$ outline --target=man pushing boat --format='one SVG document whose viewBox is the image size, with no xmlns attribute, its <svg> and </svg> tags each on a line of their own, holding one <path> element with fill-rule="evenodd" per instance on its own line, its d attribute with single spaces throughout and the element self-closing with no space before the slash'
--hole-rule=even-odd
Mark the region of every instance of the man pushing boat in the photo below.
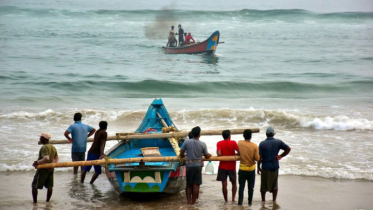
<svg viewBox="0 0 373 210">
<path fill-rule="evenodd" d="M 212 155 L 208 153 L 207 148 L 205 143 L 199 140 L 201 131 L 201 128 L 197 126 L 192 129 L 193 139 L 186 139 L 180 148 L 180 157 L 185 157 L 185 152 L 187 152 L 186 163 L 186 182 L 187 180 L 186 188 L 186 192 L 187 200 L 188 204 L 195 204 L 199 191 L 199 187 L 202 183 L 202 156 L 205 156 L 206 159 L 209 159 Z"/>
</svg>

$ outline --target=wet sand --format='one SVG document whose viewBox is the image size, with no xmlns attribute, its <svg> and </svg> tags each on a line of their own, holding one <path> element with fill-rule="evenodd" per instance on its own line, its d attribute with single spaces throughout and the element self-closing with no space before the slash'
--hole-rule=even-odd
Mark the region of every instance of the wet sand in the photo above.
<svg viewBox="0 0 373 210">
<path fill-rule="evenodd" d="M 225 203 L 221 191 L 221 184 L 215 180 L 216 175 L 204 175 L 199 200 L 195 206 L 186 205 L 185 191 L 172 195 L 160 196 L 147 194 L 132 196 L 119 196 L 114 190 L 106 179 L 102 174 L 92 186 L 88 183 L 93 173 L 87 174 L 86 183 L 80 185 L 79 177 L 74 177 L 71 172 L 67 172 L 55 171 L 55 183 L 54 190 L 51 202 L 45 202 L 46 190 L 39 190 L 38 199 L 39 203 L 35 206 L 32 202 L 31 189 L 31 184 L 34 172 L 0 172 L 0 209 L 118 209 L 136 209 L 140 210 L 153 209 L 207 209 L 211 210 L 216 209 L 250 209 L 254 210 L 275 209 L 302 209 L 306 210 L 323 209 L 347 209 L 349 210 L 362 209 L 366 210 L 373 209 L 373 181 L 361 180 L 348 180 L 328 179 L 316 177 L 291 176 L 287 175 L 279 176 L 279 193 L 276 206 L 272 204 L 272 194 L 267 193 L 265 206 L 261 207 L 261 200 L 259 191 L 260 183 L 260 178 L 257 174 L 254 195 L 253 204 L 250 208 L 247 204 L 247 188 L 245 191 L 244 206 L 239 206 L 231 202 Z M 229 191 L 229 197 L 231 200 L 231 192 Z M 227 186 L 231 189 L 230 185 Z M 238 194 L 236 200 L 238 200 Z"/>
</svg>

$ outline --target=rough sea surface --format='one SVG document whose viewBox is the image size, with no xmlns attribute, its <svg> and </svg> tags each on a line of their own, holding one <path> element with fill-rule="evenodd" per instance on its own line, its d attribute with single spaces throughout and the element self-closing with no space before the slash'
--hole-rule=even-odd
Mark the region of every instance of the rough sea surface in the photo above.
<svg viewBox="0 0 373 210">
<path fill-rule="evenodd" d="M 334 7 L 332 1 L 326 1 L 318 6 L 308 1 L 288 1 L 283 4 L 257 1 L 237 1 L 234 5 L 223 1 L 210 2 L 149 1 L 42 1 L 34 0 L 30 1 L 0 1 L 0 139 L 0 171 L 33 171 L 31 164 L 38 154 L 37 135 L 45 131 L 50 132 L 55 140 L 64 138 L 63 133 L 72 122 L 73 113 L 83 112 L 83 121 L 98 128 L 99 120 L 108 120 L 108 134 L 135 130 L 140 123 L 149 105 L 154 98 L 162 98 L 178 128 L 188 130 L 198 125 L 205 129 L 258 127 L 263 131 L 253 136 L 253 142 L 258 144 L 265 139 L 265 130 L 268 125 L 275 128 L 277 138 L 281 139 L 292 148 L 290 155 L 281 161 L 280 174 L 345 179 L 373 180 L 373 4 L 369 1 L 343 1 Z M 202 41 L 218 29 L 221 34 L 220 40 L 226 43 L 218 45 L 216 55 L 170 55 L 163 52 L 161 47 L 165 45 L 170 25 L 182 24 L 185 32 L 191 32 L 196 40 Z M 211 153 L 215 154 L 217 141 L 222 140 L 220 136 L 202 137 Z M 57 145 L 61 161 L 70 161 L 70 145 Z M 233 140 L 242 140 L 239 134 Z M 116 142 L 107 143 L 107 149 Z"/>
</svg>

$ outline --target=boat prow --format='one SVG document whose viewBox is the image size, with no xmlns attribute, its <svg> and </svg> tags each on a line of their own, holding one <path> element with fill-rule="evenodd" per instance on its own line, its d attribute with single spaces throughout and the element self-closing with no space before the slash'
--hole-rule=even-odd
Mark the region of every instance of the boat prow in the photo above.
<svg viewBox="0 0 373 210">
<path fill-rule="evenodd" d="M 165 51 L 166 53 L 173 54 L 211 54 L 215 53 L 216 50 L 219 43 L 219 39 L 220 35 L 219 31 L 215 31 L 209 38 L 202 42 L 191 45 L 184 46 L 180 47 L 162 47 Z"/>
<path fill-rule="evenodd" d="M 118 193 L 126 192 L 143 193 L 175 193 L 185 189 L 185 177 L 186 175 L 185 166 L 181 166 L 179 162 L 147 162 L 142 164 L 136 163 L 129 163 L 118 165 L 112 164 L 108 165 L 107 177 Z M 181 143 L 174 139 L 134 139 L 129 141 L 123 141 L 114 146 L 107 152 L 107 156 L 112 159 L 121 159 L 128 158 L 143 157 L 144 149 L 153 150 L 161 156 L 178 156 Z M 149 107 L 147 112 L 140 126 L 136 129 L 135 133 L 142 133 L 146 132 L 153 133 L 161 133 L 163 127 L 174 127 L 175 131 L 177 130 L 167 111 L 161 99 L 155 99 Z"/>
</svg>

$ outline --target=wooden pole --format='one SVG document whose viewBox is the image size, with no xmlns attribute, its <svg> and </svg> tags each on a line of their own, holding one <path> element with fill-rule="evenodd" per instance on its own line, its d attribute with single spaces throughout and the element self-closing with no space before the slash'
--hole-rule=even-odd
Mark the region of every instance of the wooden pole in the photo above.
<svg viewBox="0 0 373 210">
<path fill-rule="evenodd" d="M 143 139 L 149 139 L 170 138 L 182 138 L 188 136 L 189 131 L 179 131 L 181 132 L 167 133 L 151 133 L 147 134 L 143 133 L 133 133 L 133 135 L 126 135 L 112 136 L 108 136 L 107 140 L 109 141 L 114 140 L 122 140 Z M 200 135 L 222 135 L 222 130 L 202 130 Z M 51 144 L 67 144 L 71 143 L 67 140 L 52 140 L 48 142 Z M 243 134 L 244 129 L 228 129 L 230 130 L 232 135 L 237 134 Z M 258 128 L 247 128 L 245 129 L 250 129 L 253 133 L 257 133 L 261 130 Z M 86 142 L 93 142 L 93 138 L 89 138 Z M 40 140 L 38 144 L 41 144 Z"/>
<path fill-rule="evenodd" d="M 136 158 L 114 159 L 107 159 L 107 163 L 110 164 L 122 164 L 127 163 L 148 162 L 174 162 L 185 161 L 185 158 L 183 158 L 167 156 L 168 157 L 144 157 Z M 104 159 L 100 159 L 102 160 L 82 161 L 68 162 L 52 163 L 48 163 L 40 165 L 37 166 L 37 170 L 38 169 L 57 168 L 64 167 L 83 166 L 100 165 L 106 164 L 106 160 Z M 207 159 L 203 157 L 203 161 L 238 161 L 240 160 L 240 156 L 213 156 L 208 159 Z"/>
</svg>

